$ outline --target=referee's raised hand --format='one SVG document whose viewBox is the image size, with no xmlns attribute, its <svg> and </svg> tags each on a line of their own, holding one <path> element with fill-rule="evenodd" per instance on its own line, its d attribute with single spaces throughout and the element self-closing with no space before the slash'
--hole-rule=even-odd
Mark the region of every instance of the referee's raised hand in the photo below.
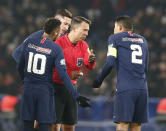
<svg viewBox="0 0 166 131">
<path fill-rule="evenodd" d="M 80 96 L 77 98 L 78 104 L 82 107 L 91 107 L 90 102 L 89 104 L 90 99 L 84 96 Z"/>
<path fill-rule="evenodd" d="M 93 49 L 91 49 L 90 54 L 88 60 L 90 63 L 94 63 L 96 59 L 95 55 L 93 51 Z"/>
</svg>

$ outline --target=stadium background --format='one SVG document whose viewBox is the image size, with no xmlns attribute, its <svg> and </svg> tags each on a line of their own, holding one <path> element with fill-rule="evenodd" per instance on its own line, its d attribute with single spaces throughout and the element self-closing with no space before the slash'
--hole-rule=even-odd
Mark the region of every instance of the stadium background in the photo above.
<svg viewBox="0 0 166 131">
<path fill-rule="evenodd" d="M 150 56 L 150 62 L 148 75 L 149 97 L 150 95 L 149 110 L 150 119 L 149 123 L 144 125 L 142 131 L 164 131 L 166 128 L 164 124 L 158 123 L 158 117 L 156 110 L 158 104 L 166 95 L 166 21 L 166 0 L 90 0 L 51 0 L 47 1 L 43 0 L 0 0 L 0 131 L 19 131 L 22 125 L 19 118 L 19 103 L 21 92 L 21 82 L 15 67 L 15 63 L 11 56 L 12 51 L 31 33 L 37 30 L 41 29 L 44 20 L 49 17 L 54 16 L 58 8 L 67 8 L 72 12 L 74 16 L 80 15 L 90 19 L 92 23 L 87 40 L 90 47 L 94 49 L 97 60 L 97 64 L 95 70 L 91 71 L 87 78 L 79 80 L 79 92 L 91 98 L 92 102 L 92 109 L 85 109 L 79 108 L 79 119 L 80 121 L 76 128 L 76 131 L 84 131 L 82 130 L 91 131 L 92 129 L 95 131 L 108 131 L 115 130 L 115 126 L 112 122 L 112 109 L 113 97 L 116 81 L 116 73 L 114 70 L 103 83 L 100 89 L 92 89 L 91 85 L 93 80 L 106 59 L 107 45 L 107 39 L 110 34 L 113 33 L 114 21 L 115 17 L 126 14 L 134 18 L 135 32 L 145 37 L 148 41 Z"/>
</svg>

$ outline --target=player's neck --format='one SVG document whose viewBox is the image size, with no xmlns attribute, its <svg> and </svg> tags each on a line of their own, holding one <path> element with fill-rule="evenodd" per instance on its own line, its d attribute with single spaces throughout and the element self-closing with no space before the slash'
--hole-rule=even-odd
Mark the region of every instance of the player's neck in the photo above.
<svg viewBox="0 0 166 131">
<path fill-rule="evenodd" d="M 123 32 L 133 32 L 129 29 L 123 29 L 122 33 Z"/>
<path fill-rule="evenodd" d="M 52 36 L 44 32 L 43 37 L 45 37 L 51 40 L 53 40 L 53 38 L 51 37 Z"/>
<path fill-rule="evenodd" d="M 70 32 L 68 35 L 68 37 L 70 41 L 73 45 L 76 45 L 78 41 L 76 39 L 74 35 Z"/>
</svg>

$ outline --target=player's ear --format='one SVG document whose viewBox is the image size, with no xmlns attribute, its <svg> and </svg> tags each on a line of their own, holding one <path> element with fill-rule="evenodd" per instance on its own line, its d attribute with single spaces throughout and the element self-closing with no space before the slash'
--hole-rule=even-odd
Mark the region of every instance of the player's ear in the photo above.
<svg viewBox="0 0 166 131">
<path fill-rule="evenodd" d="M 71 30 L 76 31 L 78 29 L 78 25 L 73 25 L 71 29 Z"/>
<path fill-rule="evenodd" d="M 54 31 L 54 35 L 57 35 L 57 31 Z"/>
<path fill-rule="evenodd" d="M 123 27 L 120 23 L 118 26 L 118 30 L 120 30 L 120 32 L 123 28 Z"/>
<path fill-rule="evenodd" d="M 60 32 L 60 28 L 56 28 L 54 31 L 54 35 L 58 35 Z"/>
<path fill-rule="evenodd" d="M 76 29 L 75 25 L 74 27 L 73 25 L 72 30 L 75 31 Z"/>
</svg>

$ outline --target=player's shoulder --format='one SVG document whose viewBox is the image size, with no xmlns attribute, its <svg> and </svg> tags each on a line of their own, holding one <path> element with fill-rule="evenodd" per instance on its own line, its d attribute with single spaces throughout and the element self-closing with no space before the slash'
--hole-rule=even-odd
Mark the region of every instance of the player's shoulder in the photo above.
<svg viewBox="0 0 166 131">
<path fill-rule="evenodd" d="M 108 39 L 109 40 L 117 40 L 122 37 L 123 37 L 122 33 L 117 33 L 119 34 L 111 34 Z"/>
<path fill-rule="evenodd" d="M 31 34 L 30 34 L 28 38 L 35 38 L 42 37 L 44 32 L 44 30 L 40 30 L 35 32 L 34 32 Z"/>
<path fill-rule="evenodd" d="M 142 35 L 135 33 L 134 34 L 135 37 L 145 39 Z"/>
<path fill-rule="evenodd" d="M 144 36 L 134 33 L 135 36 L 141 40 L 143 41 L 141 42 L 145 44 L 143 45 L 147 45 L 147 41 Z"/>
<path fill-rule="evenodd" d="M 130 32 L 122 32 L 120 33 L 114 34 L 110 36 L 110 39 L 117 40 L 122 40 L 124 38 L 131 38 L 132 39 L 139 38 L 143 40 L 146 40 L 144 37 L 138 34 Z"/>
<path fill-rule="evenodd" d="M 43 30 L 39 30 L 39 31 L 33 33 L 28 36 L 24 41 L 27 41 L 33 43 L 38 43 L 38 41 L 42 39 L 44 31 Z"/>
<path fill-rule="evenodd" d="M 46 40 L 47 46 L 49 46 L 53 48 L 58 48 L 60 46 L 56 44 L 57 43 L 49 39 Z"/>
<path fill-rule="evenodd" d="M 60 46 L 55 42 L 51 40 L 48 40 L 49 43 L 47 44 L 50 45 L 52 49 L 56 52 L 60 51 L 61 50 L 62 50 Z"/>
<path fill-rule="evenodd" d="M 119 38 L 119 36 L 118 38 L 119 34 L 111 34 L 108 38 L 108 45 L 113 44 L 111 43 L 116 44 L 116 42 Z"/>
</svg>

